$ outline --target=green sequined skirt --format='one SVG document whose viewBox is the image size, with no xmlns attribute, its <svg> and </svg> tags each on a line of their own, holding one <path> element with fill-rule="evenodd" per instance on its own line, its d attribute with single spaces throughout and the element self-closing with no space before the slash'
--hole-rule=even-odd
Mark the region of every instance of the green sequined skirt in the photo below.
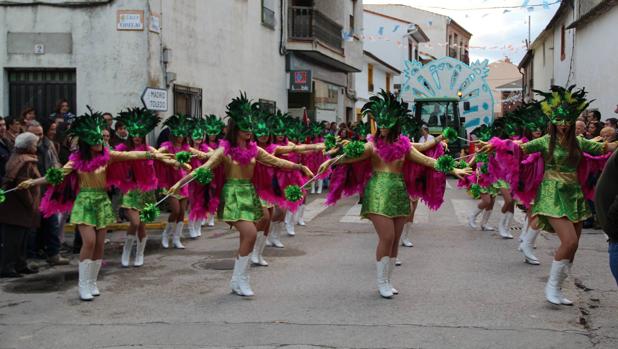
<svg viewBox="0 0 618 349">
<path fill-rule="evenodd" d="M 574 223 L 580 222 L 591 217 L 591 212 L 588 204 L 585 199 L 579 183 L 575 182 L 567 182 L 549 179 L 543 179 L 537 193 L 532 209 L 532 216 L 538 216 L 539 228 L 549 232 L 554 232 L 548 221 L 547 217 L 560 218 L 565 218 Z"/>
<path fill-rule="evenodd" d="M 139 211 L 142 211 L 146 204 L 151 203 L 155 203 L 156 199 L 154 191 L 144 192 L 137 190 L 132 190 L 123 195 L 122 199 L 121 208 L 131 209 Z"/>
<path fill-rule="evenodd" d="M 410 200 L 402 174 L 391 173 L 387 172 L 374 172 L 365 189 L 364 195 L 362 203 L 361 216 L 366 219 L 368 214 L 375 214 L 385 216 L 390 218 L 401 217 L 407 217 L 411 214 L 410 204 Z"/>
<path fill-rule="evenodd" d="M 248 221 L 257 222 L 263 217 L 262 205 L 253 185 L 249 180 L 237 179 L 227 179 L 222 189 L 221 202 L 218 211 L 219 218 L 225 222 Z"/>
<path fill-rule="evenodd" d="M 97 229 L 102 229 L 116 222 L 116 219 L 113 212 L 111 202 L 105 190 L 101 189 L 81 188 L 77 196 L 71 213 L 70 224 L 94 226 Z"/>
</svg>

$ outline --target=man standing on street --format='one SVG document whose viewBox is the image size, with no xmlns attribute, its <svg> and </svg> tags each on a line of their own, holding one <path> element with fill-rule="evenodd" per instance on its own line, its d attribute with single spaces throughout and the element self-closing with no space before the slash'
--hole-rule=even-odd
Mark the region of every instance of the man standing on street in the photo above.
<svg viewBox="0 0 618 349">
<path fill-rule="evenodd" d="M 595 202 L 597 213 L 597 217 L 601 226 L 609 238 L 609 262 L 611 271 L 618 285 L 618 152 L 614 152 L 607 164 L 597 184 Z"/>
</svg>

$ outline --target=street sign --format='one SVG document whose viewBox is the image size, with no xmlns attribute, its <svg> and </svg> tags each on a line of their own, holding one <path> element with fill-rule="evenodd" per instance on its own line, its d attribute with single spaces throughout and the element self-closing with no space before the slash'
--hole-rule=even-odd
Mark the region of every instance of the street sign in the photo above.
<svg viewBox="0 0 618 349">
<path fill-rule="evenodd" d="M 150 110 L 157 111 L 168 111 L 168 97 L 167 90 L 163 89 L 151 88 L 146 88 L 142 94 L 141 99 L 145 107 Z"/>
<path fill-rule="evenodd" d="M 290 91 L 295 92 L 312 92 L 312 74 L 311 70 L 294 70 L 290 72 Z"/>
</svg>

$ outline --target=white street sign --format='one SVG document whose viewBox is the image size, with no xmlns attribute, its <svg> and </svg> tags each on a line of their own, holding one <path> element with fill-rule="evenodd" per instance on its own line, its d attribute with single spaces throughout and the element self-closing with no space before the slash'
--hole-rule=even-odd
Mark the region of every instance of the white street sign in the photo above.
<svg viewBox="0 0 618 349">
<path fill-rule="evenodd" d="M 141 99 L 145 107 L 150 110 L 157 111 L 168 111 L 168 97 L 167 90 L 154 88 L 146 88 L 143 93 Z"/>
</svg>

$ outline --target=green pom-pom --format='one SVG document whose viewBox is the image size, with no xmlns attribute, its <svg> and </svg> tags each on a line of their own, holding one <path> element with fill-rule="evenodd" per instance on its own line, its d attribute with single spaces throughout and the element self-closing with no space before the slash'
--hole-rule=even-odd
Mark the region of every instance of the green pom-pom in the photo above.
<svg viewBox="0 0 618 349">
<path fill-rule="evenodd" d="M 153 222 L 160 214 L 160 211 L 158 207 L 153 203 L 148 203 L 141 212 L 140 214 L 140 218 L 142 222 L 147 223 Z"/>
<path fill-rule="evenodd" d="M 200 184 L 205 185 L 209 184 L 214 178 L 214 175 L 211 169 L 208 168 L 208 169 L 200 167 L 193 174 L 193 175 Z"/>
<path fill-rule="evenodd" d="M 304 195 L 300 187 L 296 185 L 290 185 L 285 188 L 285 194 L 286 200 L 292 202 L 296 202 L 302 199 Z"/>
<path fill-rule="evenodd" d="M 45 178 L 48 183 L 52 185 L 56 185 L 61 184 L 64 178 L 64 175 L 62 170 L 58 168 L 52 168 L 48 169 L 45 175 Z"/>
<path fill-rule="evenodd" d="M 487 164 L 489 160 L 488 154 L 486 153 L 480 153 L 476 154 L 476 162 L 478 163 L 483 162 L 481 163 Z"/>
<path fill-rule="evenodd" d="M 468 167 L 468 163 L 464 160 L 461 160 L 457 163 L 456 168 L 460 169 L 464 169 Z"/>
<path fill-rule="evenodd" d="M 449 141 L 453 141 L 457 140 L 458 136 L 458 135 L 457 131 L 454 128 L 448 127 L 444 129 L 442 133 L 443 137 Z"/>
<path fill-rule="evenodd" d="M 456 163 L 453 157 L 449 155 L 443 155 L 437 159 L 436 166 L 435 165 L 436 170 L 445 173 L 450 173 L 455 167 Z"/>
<path fill-rule="evenodd" d="M 326 151 L 330 151 L 331 149 L 335 148 L 337 144 L 335 135 L 329 134 L 327 135 L 326 135 L 324 139 L 325 149 Z"/>
<path fill-rule="evenodd" d="M 474 199 L 476 199 L 480 198 L 481 192 L 481 186 L 478 184 L 472 184 L 469 189 L 470 193 Z"/>
<path fill-rule="evenodd" d="M 364 152 L 364 145 L 362 142 L 358 141 L 353 141 L 344 146 L 344 153 L 347 157 L 352 159 L 360 157 Z"/>
<path fill-rule="evenodd" d="M 480 169 L 480 170 L 482 174 L 486 174 L 489 173 L 488 166 L 485 162 L 484 164 Z"/>
<path fill-rule="evenodd" d="M 0 204 L 4 202 L 6 199 L 6 195 L 4 190 L 0 189 Z"/>
<path fill-rule="evenodd" d="M 175 157 L 178 162 L 182 164 L 187 163 L 190 159 L 192 154 L 189 152 L 184 151 L 176 153 Z"/>
</svg>

